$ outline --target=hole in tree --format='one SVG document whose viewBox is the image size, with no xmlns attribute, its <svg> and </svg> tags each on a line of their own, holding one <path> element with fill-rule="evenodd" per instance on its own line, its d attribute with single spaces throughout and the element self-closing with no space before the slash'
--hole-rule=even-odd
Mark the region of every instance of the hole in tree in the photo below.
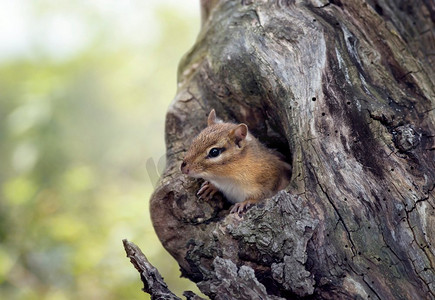
<svg viewBox="0 0 435 300">
<path fill-rule="evenodd" d="M 243 120 L 235 120 L 235 122 L 243 122 L 247 124 L 250 132 L 264 145 L 269 148 L 278 151 L 282 155 L 282 159 L 289 164 L 292 165 L 292 155 L 291 146 L 288 141 L 286 137 L 286 133 L 284 129 L 284 124 L 288 121 L 285 119 L 281 121 L 280 115 L 274 111 L 265 109 L 260 113 L 257 112 L 256 114 L 251 116 L 249 115 Z M 256 120 L 254 124 L 250 124 L 249 120 Z M 289 173 L 289 178 L 291 175 Z"/>
<path fill-rule="evenodd" d="M 383 14 L 383 9 L 380 5 L 376 3 L 374 7 L 375 11 L 380 15 L 382 16 Z"/>
</svg>

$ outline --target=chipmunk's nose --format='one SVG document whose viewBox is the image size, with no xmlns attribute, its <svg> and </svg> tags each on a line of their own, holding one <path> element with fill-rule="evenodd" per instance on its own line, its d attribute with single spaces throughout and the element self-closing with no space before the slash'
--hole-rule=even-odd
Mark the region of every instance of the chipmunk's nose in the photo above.
<svg viewBox="0 0 435 300">
<path fill-rule="evenodd" d="M 184 174 L 188 174 L 189 172 L 189 167 L 188 169 L 187 164 L 184 160 L 181 165 L 181 169 L 180 167 L 182 173 Z"/>
</svg>

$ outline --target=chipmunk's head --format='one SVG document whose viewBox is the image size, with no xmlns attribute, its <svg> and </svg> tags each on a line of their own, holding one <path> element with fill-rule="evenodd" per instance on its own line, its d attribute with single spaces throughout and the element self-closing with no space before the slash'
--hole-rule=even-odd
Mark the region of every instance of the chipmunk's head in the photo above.
<svg viewBox="0 0 435 300">
<path fill-rule="evenodd" d="M 252 138 L 249 134 L 247 125 L 243 124 L 239 124 L 225 123 L 217 119 L 214 108 L 208 116 L 208 126 L 203 130 L 199 134 L 192 142 L 190 147 L 185 156 L 181 166 L 182 173 L 197 178 L 212 179 L 218 177 L 228 177 L 232 169 L 237 167 L 239 159 L 244 155 L 244 151 L 247 144 Z"/>
</svg>

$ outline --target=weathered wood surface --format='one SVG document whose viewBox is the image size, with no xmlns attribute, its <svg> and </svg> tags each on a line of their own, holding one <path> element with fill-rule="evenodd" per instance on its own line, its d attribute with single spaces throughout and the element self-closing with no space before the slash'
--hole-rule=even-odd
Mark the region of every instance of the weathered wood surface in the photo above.
<svg viewBox="0 0 435 300">
<path fill-rule="evenodd" d="M 154 299 L 181 300 L 182 299 L 178 297 L 169 290 L 167 285 L 164 281 L 161 275 L 155 267 L 151 265 L 143 253 L 135 244 L 124 239 L 123 242 L 124 247 L 127 256 L 130 260 L 133 265 L 139 273 L 142 281 L 144 285 L 143 291 L 150 294 L 153 300 Z"/>
<path fill-rule="evenodd" d="M 151 200 L 151 211 L 154 227 L 163 245 L 179 263 L 183 275 L 195 281 L 204 293 L 214 299 L 270 299 L 304 297 L 314 299 L 433 299 L 435 292 L 434 257 L 435 229 L 435 148 L 434 31 L 435 5 L 430 1 L 382 1 L 223 1 L 203 1 L 203 23 L 197 42 L 180 64 L 178 92 L 168 112 L 166 122 L 167 168 Z M 179 169 L 182 158 L 192 139 L 206 124 L 206 114 L 214 107 L 219 116 L 226 120 L 246 123 L 254 134 L 266 144 L 279 149 L 293 165 L 292 181 L 288 188 L 271 199 L 254 207 L 241 217 L 228 213 L 229 205 L 221 198 L 206 202 L 194 196 L 201 182 L 183 176 Z"/>
<path fill-rule="evenodd" d="M 163 278 L 157 269 L 151 264 L 138 246 L 128 240 L 124 239 L 123 244 L 126 254 L 130 261 L 137 270 L 144 285 L 143 291 L 151 295 L 151 299 L 160 300 L 164 299 L 167 300 L 182 300 L 170 291 L 168 287 Z M 203 300 L 203 299 L 191 291 L 187 291 L 183 293 L 187 300 Z"/>
</svg>

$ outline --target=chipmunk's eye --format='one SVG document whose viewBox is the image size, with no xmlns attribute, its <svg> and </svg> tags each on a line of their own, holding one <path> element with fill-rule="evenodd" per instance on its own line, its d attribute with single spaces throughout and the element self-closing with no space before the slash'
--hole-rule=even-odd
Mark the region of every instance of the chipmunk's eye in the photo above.
<svg viewBox="0 0 435 300">
<path fill-rule="evenodd" d="M 218 156 L 222 153 L 223 149 L 224 148 L 212 148 L 209 152 L 208 157 L 209 157 L 213 158 Z"/>
</svg>

